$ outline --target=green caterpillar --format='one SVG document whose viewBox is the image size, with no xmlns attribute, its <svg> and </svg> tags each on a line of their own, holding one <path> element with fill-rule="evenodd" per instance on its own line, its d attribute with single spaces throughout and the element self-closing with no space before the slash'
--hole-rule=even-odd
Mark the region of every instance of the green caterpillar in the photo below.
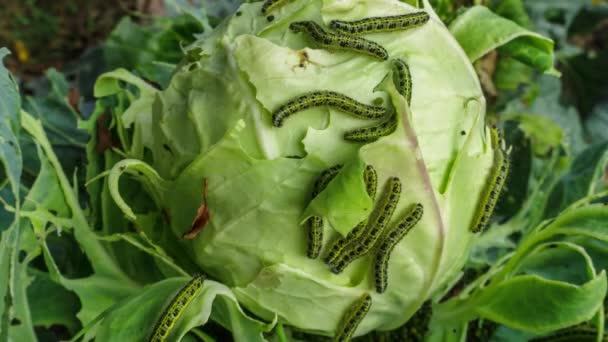
<svg viewBox="0 0 608 342">
<path fill-rule="evenodd" d="M 344 139 L 348 141 L 361 142 L 367 143 L 375 141 L 381 137 L 389 135 L 395 131 L 398 123 L 395 112 L 390 114 L 390 115 L 383 119 L 379 123 L 349 131 L 344 134 Z M 406 100 L 409 106 L 411 102 L 412 90 L 412 83 L 410 70 L 406 63 L 400 59 L 396 59 L 392 61 L 392 73 L 393 81 L 398 91 Z"/>
<path fill-rule="evenodd" d="M 331 265 L 335 262 L 336 258 L 345 246 L 346 247 L 349 241 L 355 241 L 360 236 L 367 224 L 367 219 L 365 219 L 349 232 L 346 237 L 337 239 L 330 249 L 329 253 L 324 260 L 325 264 Z M 366 190 L 369 196 L 374 201 L 377 189 L 377 173 L 372 165 L 367 165 L 363 177 L 366 186 Z"/>
<path fill-rule="evenodd" d="M 323 239 L 323 229 L 324 227 L 323 218 L 318 216 L 311 216 L 306 222 L 308 229 L 308 239 L 307 256 L 312 259 L 317 258 L 321 252 Z M 315 182 L 313 187 L 312 198 L 313 199 L 326 188 L 329 183 L 338 173 L 341 169 L 342 165 L 338 164 L 322 172 Z"/>
<path fill-rule="evenodd" d="M 366 143 L 375 141 L 381 137 L 386 136 L 392 133 L 396 130 L 397 126 L 397 121 L 396 114 L 392 113 L 391 115 L 385 118 L 378 123 L 373 125 L 356 129 L 349 131 L 344 134 L 344 139 L 348 141 L 361 142 L 366 142 Z"/>
<path fill-rule="evenodd" d="M 494 152 L 494 157 L 493 166 L 490 173 L 486 187 L 483 189 L 480 202 L 479 207 L 473 219 L 473 224 L 470 230 L 474 233 L 482 232 L 489 222 L 499 198 L 509 172 L 510 164 L 508 157 L 500 146 L 502 139 L 499 132 L 496 128 L 491 128 L 491 141 Z"/>
<path fill-rule="evenodd" d="M 412 90 L 412 83 L 411 74 L 408 66 L 403 60 L 399 59 L 394 59 L 392 62 L 392 71 L 393 81 L 399 93 L 406 99 L 408 106 L 411 104 Z"/>
<path fill-rule="evenodd" d="M 356 301 L 351 306 L 342 318 L 337 331 L 334 341 L 339 342 L 345 342 L 350 341 L 357 328 L 371 307 L 372 303 L 372 297 L 367 293 L 366 293 Z"/>
<path fill-rule="evenodd" d="M 323 230 L 324 226 L 323 222 L 323 218 L 319 216 L 312 216 L 307 220 L 308 230 L 308 241 L 307 256 L 312 259 L 317 258 L 321 252 L 323 240 Z"/>
<path fill-rule="evenodd" d="M 325 189 L 331 180 L 333 180 L 340 170 L 342 169 L 343 165 L 339 164 L 326 169 L 322 172 L 315 182 L 313 187 L 313 191 L 311 197 L 313 199 L 321 192 Z"/>
<path fill-rule="evenodd" d="M 389 32 L 408 29 L 420 26 L 427 22 L 430 17 L 428 13 L 424 12 L 418 12 L 402 15 L 379 17 L 371 17 L 353 21 L 332 20 L 329 25 L 332 29 L 344 34 L 357 35 L 380 32 Z"/>
<path fill-rule="evenodd" d="M 388 59 L 388 53 L 384 47 L 372 41 L 359 37 L 348 36 L 326 31 L 318 24 L 313 21 L 292 22 L 289 27 L 294 33 L 305 32 L 316 43 L 320 46 L 328 49 L 343 50 L 347 50 L 365 54 L 384 60 Z"/>
<path fill-rule="evenodd" d="M 335 259 L 335 262 L 329 265 L 332 272 L 337 274 L 343 271 L 351 262 L 368 253 L 382 235 L 384 228 L 390 220 L 398 203 L 401 192 L 401 183 L 398 177 L 391 177 L 387 182 L 386 188 L 378 206 L 372 214 L 371 218 L 365 228 L 362 238 L 351 241 L 338 255 Z"/>
<path fill-rule="evenodd" d="M 149 339 L 150 342 L 165 342 L 178 319 L 179 319 L 187 307 L 202 289 L 205 280 L 205 276 L 201 274 L 196 276 L 185 285 L 180 290 L 173 298 L 160 317 L 153 329 Z"/>
<path fill-rule="evenodd" d="M 421 218 L 424 210 L 422 204 L 418 203 L 410 208 L 401 220 L 397 223 L 395 227 L 384 236 L 374 258 L 374 265 L 375 285 L 377 293 L 382 293 L 386 290 L 388 283 L 388 262 L 393 249 L 409 232 L 418 222 Z"/>
<path fill-rule="evenodd" d="M 278 108 L 272 115 L 272 122 L 275 127 L 281 127 L 284 119 L 297 112 L 314 107 L 323 106 L 328 106 L 350 114 L 356 117 L 364 119 L 374 119 L 386 116 L 386 110 L 384 107 L 367 105 L 359 102 L 343 94 L 332 91 L 316 91 L 305 94 L 292 99 Z"/>
<path fill-rule="evenodd" d="M 266 0 L 263 4 L 261 9 L 261 13 L 264 15 L 266 15 L 275 8 L 281 5 L 287 1 L 285 0 Z"/>
</svg>

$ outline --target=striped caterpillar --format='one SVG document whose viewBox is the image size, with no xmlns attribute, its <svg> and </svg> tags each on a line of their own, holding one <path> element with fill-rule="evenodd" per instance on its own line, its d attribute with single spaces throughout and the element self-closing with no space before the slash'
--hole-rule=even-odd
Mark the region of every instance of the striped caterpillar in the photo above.
<svg viewBox="0 0 608 342">
<path fill-rule="evenodd" d="M 398 177 L 391 177 L 387 182 L 384 192 L 379 204 L 372 214 L 371 218 L 366 226 L 361 238 L 349 242 L 336 257 L 334 262 L 329 265 L 332 272 L 337 274 L 343 271 L 351 262 L 368 253 L 382 235 L 384 228 L 390 220 L 398 203 L 401 190 L 401 183 Z"/>
<path fill-rule="evenodd" d="M 393 112 L 383 119 L 378 123 L 369 126 L 356 129 L 349 131 L 344 134 L 344 139 L 348 141 L 361 142 L 373 142 L 381 137 L 389 135 L 395 131 L 398 124 L 396 114 Z M 406 63 L 400 59 L 396 59 L 391 62 L 392 68 L 392 75 L 393 81 L 398 91 L 406 100 L 409 106 L 411 102 L 412 90 L 412 83 L 410 70 Z"/>
<path fill-rule="evenodd" d="M 357 328 L 371 307 L 372 303 L 372 297 L 367 293 L 366 293 L 356 301 L 351 306 L 342 318 L 337 331 L 334 341 L 339 342 L 345 342 L 350 341 Z"/>
<path fill-rule="evenodd" d="M 362 119 L 374 119 L 386 116 L 386 110 L 384 107 L 367 105 L 359 102 L 343 94 L 332 91 L 317 91 L 305 94 L 292 99 L 278 108 L 272 115 L 272 122 L 275 127 L 281 127 L 285 118 L 297 112 L 314 107 L 323 106 L 328 106 L 345 112 Z"/>
<path fill-rule="evenodd" d="M 317 258 L 321 252 L 323 239 L 323 229 L 324 227 L 323 218 L 319 216 L 311 216 L 306 222 L 308 230 L 308 239 L 307 256 L 312 259 Z M 326 188 L 329 183 L 338 173 L 341 169 L 343 165 L 336 165 L 322 172 L 315 182 L 313 188 L 312 197 L 313 199 Z"/>
<path fill-rule="evenodd" d="M 295 33 L 305 32 L 315 43 L 324 48 L 339 50 L 347 50 L 365 54 L 384 60 L 388 59 L 388 53 L 384 47 L 372 41 L 360 37 L 356 37 L 338 34 L 333 32 L 326 32 L 320 25 L 313 21 L 292 22 L 288 28 Z"/>
<path fill-rule="evenodd" d="M 334 242 L 328 254 L 323 261 L 330 266 L 335 262 L 336 258 L 343 249 L 347 245 L 349 241 L 355 241 L 360 236 L 367 224 L 368 220 L 365 219 L 349 232 L 346 237 L 340 238 Z M 377 187 L 377 174 L 372 165 L 367 165 L 363 176 L 366 186 L 366 190 L 369 196 L 373 201 L 375 198 Z"/>
<path fill-rule="evenodd" d="M 331 180 L 333 180 L 340 170 L 342 169 L 343 165 L 339 164 L 327 169 L 323 171 L 319 177 L 316 180 L 314 184 L 311 199 L 313 199 L 321 192 L 325 189 Z"/>
<path fill-rule="evenodd" d="M 285 0 L 266 0 L 263 4 L 261 8 L 261 13 L 264 15 L 268 14 L 271 11 L 275 8 L 280 6 L 281 5 L 287 1 Z"/>
<path fill-rule="evenodd" d="M 380 32 L 389 32 L 408 29 L 420 26 L 427 22 L 430 17 L 428 13 L 424 12 L 418 12 L 402 15 L 378 17 L 373 17 L 365 18 L 360 20 L 352 21 L 332 20 L 329 25 L 332 29 L 344 34 L 357 35 Z"/>
<path fill-rule="evenodd" d="M 173 298 L 167 307 L 163 312 L 153 329 L 149 341 L 152 342 L 162 342 L 166 341 L 177 321 L 181 316 L 187 307 L 202 289 L 205 278 L 205 276 L 201 274 L 196 276 L 180 289 L 178 293 Z"/>
<path fill-rule="evenodd" d="M 418 203 L 411 207 L 395 227 L 384 236 L 374 258 L 374 265 L 375 285 L 377 293 L 382 293 L 386 290 L 388 283 L 388 262 L 393 249 L 409 232 L 418 222 L 421 218 L 424 210 L 422 204 Z"/>
<path fill-rule="evenodd" d="M 392 62 L 392 71 L 393 81 L 399 93 L 406 99 L 408 106 L 411 104 L 412 90 L 412 85 L 411 74 L 408 66 L 403 60 L 399 59 L 394 59 Z"/>
<path fill-rule="evenodd" d="M 494 157 L 493 164 L 487 184 L 482 191 L 481 199 L 479 203 L 479 207 L 473 219 L 473 224 L 470 230 L 474 233 L 482 232 L 489 222 L 499 198 L 501 192 L 509 172 L 510 163 L 505 151 L 500 147 L 502 139 L 498 130 L 494 127 L 490 129 L 491 137 L 491 142 L 494 152 Z"/>
<path fill-rule="evenodd" d="M 348 141 L 361 142 L 373 142 L 381 137 L 386 136 L 392 133 L 396 130 L 397 126 L 397 119 L 395 114 L 391 113 L 387 118 L 382 119 L 379 123 L 349 131 L 344 134 L 344 139 Z"/>
</svg>

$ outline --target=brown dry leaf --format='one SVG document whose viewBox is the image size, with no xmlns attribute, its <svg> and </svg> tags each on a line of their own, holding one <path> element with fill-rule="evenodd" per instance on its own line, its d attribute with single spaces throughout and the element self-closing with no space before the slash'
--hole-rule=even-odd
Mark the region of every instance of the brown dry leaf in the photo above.
<svg viewBox="0 0 608 342">
<path fill-rule="evenodd" d="M 481 84 L 485 94 L 494 99 L 497 95 L 497 90 L 494 84 L 493 78 L 496 68 L 498 53 L 494 50 L 484 56 L 475 63 L 475 68 L 479 77 Z"/>
<path fill-rule="evenodd" d="M 80 107 L 79 109 L 80 99 L 80 93 L 77 87 L 75 86 L 70 89 L 70 90 L 67 96 L 67 99 L 69 104 L 76 112 L 80 113 Z"/>
<path fill-rule="evenodd" d="M 101 114 L 96 121 L 97 137 L 97 143 L 94 150 L 98 153 L 103 153 L 104 151 L 113 147 L 118 147 L 118 145 L 113 141 L 111 132 L 105 122 L 109 119 L 109 115 L 107 113 Z"/>
<path fill-rule="evenodd" d="M 197 213 L 192 223 L 191 228 L 189 231 L 183 234 L 182 238 L 190 240 L 195 238 L 203 229 L 210 220 L 211 216 L 209 208 L 207 204 L 207 200 L 208 182 L 206 178 L 204 180 L 203 197 L 203 201 L 199 208 L 198 207 Z"/>
</svg>

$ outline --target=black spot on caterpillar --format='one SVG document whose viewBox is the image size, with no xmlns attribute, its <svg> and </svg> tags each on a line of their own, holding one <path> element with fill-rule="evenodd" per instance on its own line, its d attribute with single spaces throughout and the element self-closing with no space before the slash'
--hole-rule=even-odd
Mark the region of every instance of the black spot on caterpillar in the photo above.
<svg viewBox="0 0 608 342">
<path fill-rule="evenodd" d="M 268 14 L 271 11 L 286 2 L 286 0 L 266 0 L 263 4 L 261 8 L 261 13 L 264 15 Z"/>
<path fill-rule="evenodd" d="M 494 152 L 494 156 L 493 165 L 486 185 L 483 189 L 476 213 L 473 219 L 473 223 L 470 230 L 474 233 L 482 232 L 489 222 L 499 198 L 501 192 L 509 172 L 510 163 L 505 151 L 501 147 L 502 138 L 500 136 L 500 132 L 495 128 L 491 128 L 491 141 Z"/>
<path fill-rule="evenodd" d="M 385 107 L 367 105 L 359 102 L 343 94 L 332 91 L 316 91 L 293 98 L 279 107 L 272 115 L 272 122 L 274 126 L 281 127 L 285 118 L 299 111 L 320 106 L 326 106 L 334 108 L 362 119 L 372 119 L 381 118 L 386 115 L 386 111 Z"/>
<path fill-rule="evenodd" d="M 375 124 L 368 126 L 356 129 L 346 132 L 343 136 L 345 140 L 349 141 L 358 142 L 364 142 L 366 143 L 375 141 L 381 137 L 389 135 L 395 131 L 397 126 L 397 119 L 395 113 L 391 113 L 388 117 L 383 119 L 379 122 Z"/>
<path fill-rule="evenodd" d="M 266 18 L 268 22 L 272 22 L 273 21 L 275 17 L 272 15 L 267 16 Z"/>
<path fill-rule="evenodd" d="M 351 305 L 351 306 L 344 315 L 338 327 L 334 341 L 339 342 L 346 342 L 351 340 L 352 336 L 363 319 L 372 306 L 372 298 L 367 292 Z"/>
<path fill-rule="evenodd" d="M 337 274 L 343 271 L 351 262 L 368 253 L 379 239 L 383 232 L 385 227 L 389 222 L 398 203 L 401 192 L 401 183 L 398 177 L 391 177 L 387 182 L 385 189 L 378 205 L 370 217 L 361 238 L 349 242 L 346 247 L 342 249 L 335 258 L 335 262 L 329 265 L 332 272 Z"/>
<path fill-rule="evenodd" d="M 353 21 L 332 20 L 329 25 L 333 29 L 344 34 L 357 35 L 380 32 L 388 32 L 408 29 L 420 26 L 427 22 L 430 17 L 428 13 L 424 12 L 418 12 L 402 15 L 378 17 L 371 17 Z"/>
<path fill-rule="evenodd" d="M 392 71 L 393 81 L 395 86 L 400 94 L 406 99 L 408 106 L 411 104 L 412 90 L 412 83 L 411 74 L 408 66 L 403 60 L 399 59 L 392 60 Z"/>
<path fill-rule="evenodd" d="M 418 222 L 421 218 L 424 210 L 422 204 L 418 203 L 409 208 L 404 217 L 397 222 L 395 227 L 384 235 L 376 252 L 374 263 L 375 289 L 378 293 L 382 293 L 386 290 L 388 283 L 388 262 L 391 254 L 394 248 L 409 232 Z"/>
<path fill-rule="evenodd" d="M 365 219 L 349 232 L 346 237 L 337 239 L 333 244 L 324 260 L 325 264 L 331 265 L 335 262 L 336 258 L 345 246 L 346 247 L 349 241 L 355 241 L 360 236 L 367 224 L 368 220 Z M 363 176 L 367 192 L 372 201 L 375 200 L 375 197 L 377 189 L 377 173 L 372 165 L 366 165 Z"/>
<path fill-rule="evenodd" d="M 316 43 L 320 46 L 328 49 L 343 50 L 347 50 L 365 54 L 384 60 L 388 59 L 388 53 L 384 47 L 372 41 L 360 37 L 356 37 L 329 32 L 325 31 L 321 26 L 313 21 L 292 22 L 289 27 L 294 33 L 304 32 Z"/>
<path fill-rule="evenodd" d="M 149 339 L 150 342 L 162 342 L 166 341 L 172 329 L 177 321 L 181 316 L 186 308 L 201 290 L 205 279 L 205 276 L 201 274 L 196 276 L 183 287 L 179 291 L 173 298 L 167 307 L 163 312 L 153 329 Z"/>
</svg>

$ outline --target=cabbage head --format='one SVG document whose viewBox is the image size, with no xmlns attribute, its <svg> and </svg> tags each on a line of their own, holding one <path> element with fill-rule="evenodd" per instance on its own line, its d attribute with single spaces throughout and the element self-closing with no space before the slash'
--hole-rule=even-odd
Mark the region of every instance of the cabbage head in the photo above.
<svg viewBox="0 0 608 342">
<path fill-rule="evenodd" d="M 429 298 L 445 289 L 464 264 L 473 235 L 469 228 L 493 161 L 489 130 L 485 124 L 485 101 L 475 72 L 463 50 L 427 3 L 422 10 L 396 0 L 294 0 L 286 3 L 265 16 L 261 14 L 261 2 L 243 4 L 232 16 L 186 48 L 187 54 L 175 72 L 167 89 L 157 90 L 141 82 L 133 82 L 141 96 L 124 112 L 122 124 L 130 131 L 128 157 L 117 164 L 114 171 L 138 170 L 166 224 L 153 232 L 147 216 L 136 212 L 118 189 L 116 177 L 110 177 L 111 194 L 123 212 L 190 270 L 201 271 L 230 287 L 241 305 L 256 315 L 270 321 L 274 319 L 304 331 L 333 337 L 344 312 L 365 293 L 372 294 L 371 308 L 354 335 L 401 326 Z M 425 209 L 421 220 L 392 252 L 389 263 L 387 290 L 381 294 L 375 292 L 372 253 L 356 260 L 339 274 L 334 274 L 322 260 L 332 242 L 348 233 L 371 213 L 374 206 L 362 177 L 366 165 L 372 165 L 378 173 L 378 193 L 389 177 L 398 177 L 403 185 L 392 222 L 414 203 L 421 203 Z M 387 49 L 388 61 L 352 51 L 324 49 L 314 44 L 307 35 L 289 30 L 291 22 L 311 20 L 327 28 L 332 19 L 349 20 L 409 13 L 426 10 L 431 19 L 420 27 L 394 32 L 375 33 L 363 36 Z M 344 133 L 371 123 L 325 105 L 292 114 L 281 127 L 272 126 L 272 112 L 296 96 L 319 90 L 339 92 L 363 103 L 382 106 L 396 113 L 398 123 L 395 132 L 368 144 L 345 141 Z M 411 104 L 396 90 L 391 77 L 391 61 L 398 58 L 409 64 L 413 83 Z M 323 249 L 319 258 L 307 258 L 307 219 L 314 215 L 324 218 Z M 338 174 L 317 197 L 311 200 L 311 190 L 319 174 L 334 165 L 344 165 Z M 208 214 L 209 220 L 187 240 L 182 236 Z M 104 75 L 97 85 L 122 77 L 118 71 Z"/>
</svg>

